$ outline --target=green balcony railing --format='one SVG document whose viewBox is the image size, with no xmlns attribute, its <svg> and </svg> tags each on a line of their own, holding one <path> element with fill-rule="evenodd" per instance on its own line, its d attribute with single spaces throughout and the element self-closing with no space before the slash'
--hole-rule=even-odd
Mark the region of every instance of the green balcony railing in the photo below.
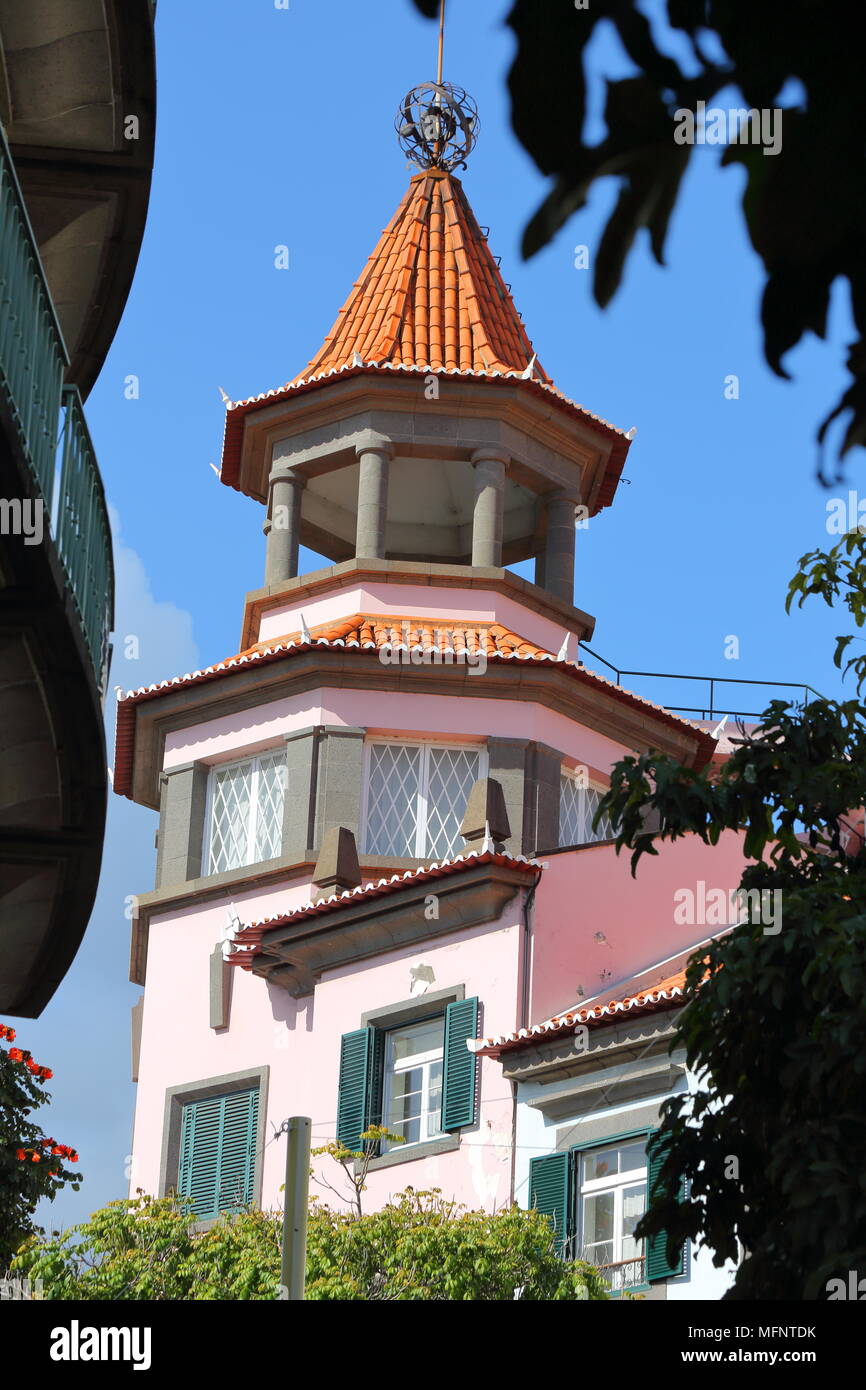
<svg viewBox="0 0 866 1390">
<path fill-rule="evenodd" d="M 63 419 L 60 438 L 60 471 L 54 525 L 56 542 L 92 661 L 100 691 L 104 694 L 110 654 L 109 639 L 113 624 L 114 604 L 114 574 L 111 534 L 103 485 L 77 387 L 64 387 L 62 395 Z"/>
<path fill-rule="evenodd" d="M 50 511 L 55 468 L 55 455 L 62 383 L 68 360 L 59 323 L 43 272 L 40 256 L 4 133 L 0 127 L 0 391 L 37 487 Z"/>
<path fill-rule="evenodd" d="M 42 500 L 91 659 L 98 687 L 104 696 L 110 652 L 109 637 L 113 622 L 114 578 L 111 539 L 103 486 L 77 388 L 63 384 L 69 358 L 5 135 L 0 125 L 0 406 L 16 436 L 37 498 Z"/>
</svg>

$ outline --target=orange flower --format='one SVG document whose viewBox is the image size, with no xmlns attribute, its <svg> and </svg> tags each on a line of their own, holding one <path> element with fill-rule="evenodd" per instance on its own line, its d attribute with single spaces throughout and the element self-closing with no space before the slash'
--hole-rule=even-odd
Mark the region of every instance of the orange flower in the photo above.
<svg viewBox="0 0 866 1390">
<path fill-rule="evenodd" d="M 17 1062 L 24 1060 L 24 1055 L 20 1048 L 10 1048 L 9 1055 L 10 1059 Z"/>
<path fill-rule="evenodd" d="M 26 1153 L 24 1149 L 19 1148 L 16 1152 L 16 1158 L 19 1160 L 26 1160 Z"/>
<path fill-rule="evenodd" d="M 40 1163 L 40 1155 L 34 1152 L 32 1155 L 32 1163 Z"/>
<path fill-rule="evenodd" d="M 51 1079 L 53 1077 L 53 1073 L 49 1068 L 41 1067 L 40 1070 L 42 1079 L 45 1080 Z"/>
</svg>

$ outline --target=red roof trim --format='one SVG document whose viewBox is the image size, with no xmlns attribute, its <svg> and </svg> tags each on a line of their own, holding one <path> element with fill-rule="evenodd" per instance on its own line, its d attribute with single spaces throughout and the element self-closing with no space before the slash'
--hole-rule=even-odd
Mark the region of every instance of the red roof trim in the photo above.
<svg viewBox="0 0 866 1390">
<path fill-rule="evenodd" d="M 472 1049 L 477 1055 L 497 1058 L 503 1053 L 539 1044 L 572 1032 L 580 1025 L 597 1026 L 615 1024 L 622 1015 L 641 1015 L 686 1004 L 684 969 L 654 985 L 618 1000 L 600 1002 L 553 1017 L 542 1023 L 504 1035 L 497 1035 L 478 1041 Z"/>
<path fill-rule="evenodd" d="M 323 916 L 357 902 L 392 895 L 407 885 L 427 882 L 450 876 L 467 869 L 490 864 L 503 866 L 540 877 L 544 866 L 539 861 L 490 850 L 470 851 L 455 858 L 361 885 L 357 888 L 304 904 L 294 910 L 242 926 L 232 939 L 235 948 L 227 958 L 230 963 L 250 971 L 268 932 L 288 923 L 295 923 Z"/>
</svg>

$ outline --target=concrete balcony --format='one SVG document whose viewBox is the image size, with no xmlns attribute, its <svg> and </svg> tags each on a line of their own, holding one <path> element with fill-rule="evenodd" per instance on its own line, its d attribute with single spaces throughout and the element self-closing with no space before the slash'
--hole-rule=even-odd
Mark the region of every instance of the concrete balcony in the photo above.
<svg viewBox="0 0 866 1390">
<path fill-rule="evenodd" d="M 114 574 L 108 517 L 102 482 L 76 386 L 64 385 L 69 359 L 8 145 L 0 132 L 0 1013 L 37 1017 L 52 996 L 73 959 L 93 908 L 101 859 L 107 796 L 107 775 L 102 706 L 109 665 L 114 602 Z"/>
</svg>

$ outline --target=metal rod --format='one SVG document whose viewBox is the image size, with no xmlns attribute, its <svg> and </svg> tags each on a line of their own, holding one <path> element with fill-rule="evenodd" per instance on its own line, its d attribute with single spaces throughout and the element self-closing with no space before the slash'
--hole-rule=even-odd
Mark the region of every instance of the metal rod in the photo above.
<svg viewBox="0 0 866 1390">
<path fill-rule="evenodd" d="M 440 0 L 439 30 L 438 45 L 437 84 L 441 85 L 443 78 L 443 61 L 444 39 L 445 9 L 445 0 Z"/>
<path fill-rule="evenodd" d="M 311 1119 L 307 1117 L 291 1117 L 287 1124 L 287 1151 L 284 1199 L 283 1238 L 281 1269 L 282 1297 L 290 1301 L 302 1301 L 305 1297 L 306 1246 L 311 1136 Z"/>
</svg>

